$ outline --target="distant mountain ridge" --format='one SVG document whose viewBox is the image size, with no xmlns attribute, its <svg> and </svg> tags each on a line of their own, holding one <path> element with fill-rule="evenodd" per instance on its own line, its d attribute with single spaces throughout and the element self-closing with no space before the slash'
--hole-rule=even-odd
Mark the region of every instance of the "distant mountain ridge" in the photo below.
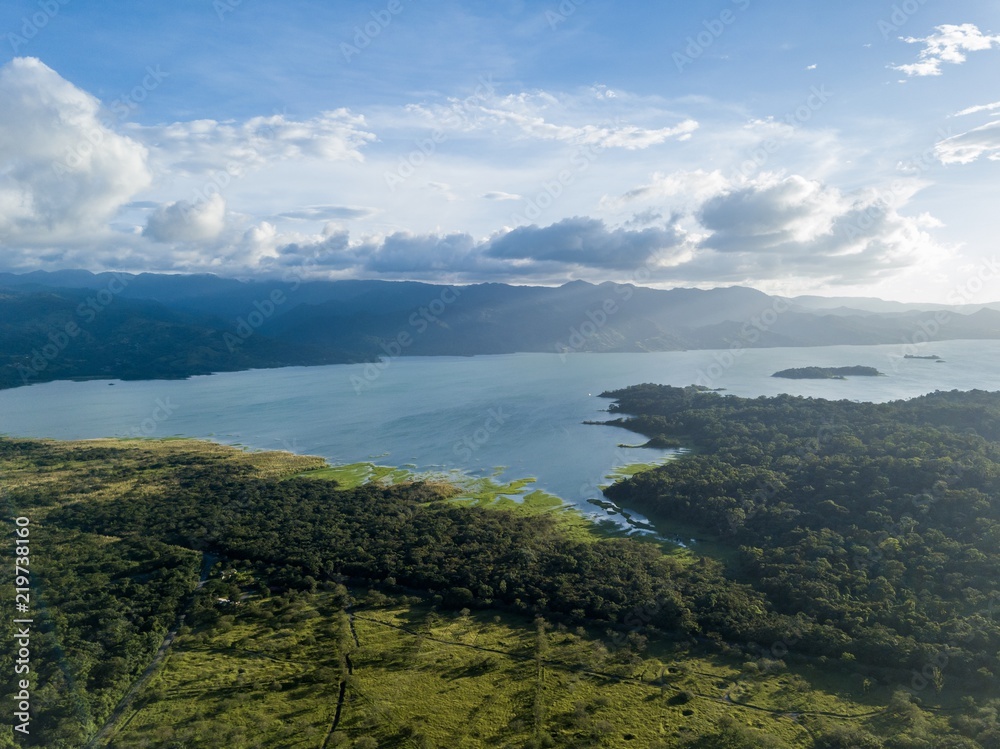
<svg viewBox="0 0 1000 749">
<path fill-rule="evenodd" d="M 946 310 L 962 314 L 971 314 L 985 308 L 1000 311 L 1000 301 L 976 304 L 908 303 L 884 300 L 872 297 L 827 297 L 804 295 L 786 299 L 798 308 L 805 310 L 821 311 L 826 314 L 837 314 L 842 315 L 864 313 L 890 314 L 917 311 L 927 311 Z"/>
<path fill-rule="evenodd" d="M 897 343 L 953 339 L 1000 339 L 1000 305 L 968 305 L 956 310 L 930 303 L 925 310 L 882 300 L 773 297 L 748 287 L 661 290 L 614 283 L 571 282 L 559 287 L 515 286 L 493 283 L 458 286 L 386 281 L 242 281 L 210 275 L 127 274 L 69 271 L 0 274 L 0 386 L 9 387 L 56 379 L 91 377 L 124 378 L 174 377 L 250 368 L 356 362 L 403 355 L 469 355 L 526 352 L 622 352 Z"/>
</svg>

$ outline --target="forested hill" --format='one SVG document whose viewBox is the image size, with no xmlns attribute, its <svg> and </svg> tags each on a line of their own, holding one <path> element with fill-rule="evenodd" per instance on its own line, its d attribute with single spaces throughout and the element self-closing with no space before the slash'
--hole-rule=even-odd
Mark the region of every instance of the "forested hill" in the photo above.
<svg viewBox="0 0 1000 749">
<path fill-rule="evenodd" d="M 752 586 L 778 613 L 793 617 L 802 625 L 797 650 L 873 664 L 908 664 L 925 684 L 936 679 L 977 676 L 985 689 L 1000 675 L 1000 623 L 996 619 L 1000 590 L 1000 392 L 939 392 L 912 400 L 880 404 L 831 401 L 789 396 L 750 399 L 727 396 L 701 389 L 642 385 L 603 395 L 617 399 L 611 411 L 629 415 L 622 425 L 652 437 L 680 438 L 694 448 L 692 454 L 608 488 L 607 495 L 618 504 L 648 513 L 662 527 L 677 523 L 714 538 L 732 551 L 724 573 L 732 582 Z"/>
<path fill-rule="evenodd" d="M 331 282 L 300 279 L 241 281 L 208 275 L 119 274 L 66 271 L 54 273 L 0 274 L 0 388 L 77 377 L 180 377 L 214 371 L 356 361 L 407 355 L 471 355 L 522 352 L 626 352 L 889 343 L 919 339 L 1000 339 L 1000 310 L 984 307 L 902 309 L 883 313 L 847 308 L 827 310 L 742 287 L 710 289 L 652 289 L 629 284 L 572 282 L 556 288 L 487 283 L 455 287 L 423 283 L 350 280 Z"/>
<path fill-rule="evenodd" d="M 157 301 L 97 295 L 86 290 L 67 289 L 21 290 L 0 290 L 0 389 L 63 379 L 93 378 L 122 379 L 168 379 L 242 369 L 373 360 L 376 355 L 287 342 L 261 335 L 211 315 L 170 308 Z"/>
</svg>

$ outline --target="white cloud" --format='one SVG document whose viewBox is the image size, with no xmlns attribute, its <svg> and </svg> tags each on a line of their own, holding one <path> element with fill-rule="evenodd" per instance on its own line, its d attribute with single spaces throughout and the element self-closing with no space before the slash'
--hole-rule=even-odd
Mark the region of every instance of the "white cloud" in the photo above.
<svg viewBox="0 0 1000 749">
<path fill-rule="evenodd" d="M 275 246 L 276 265 L 286 268 L 308 267 L 314 272 L 337 270 L 354 267 L 358 264 L 358 256 L 350 249 L 349 232 L 332 223 L 326 226 L 321 236 L 296 242 L 279 245 L 269 236 L 269 243 Z"/>
<path fill-rule="evenodd" d="M 173 173 L 203 174 L 220 169 L 235 172 L 283 160 L 310 159 L 325 161 L 363 160 L 362 148 L 377 137 L 367 130 L 364 117 L 342 108 L 324 112 L 314 118 L 298 121 L 281 114 L 252 118 L 243 122 L 199 120 L 154 126 L 129 125 L 129 131 L 136 139 L 148 144 L 157 159 Z"/>
<path fill-rule="evenodd" d="M 678 268 L 684 277 L 758 281 L 791 277 L 820 279 L 833 284 L 869 282 L 903 270 L 941 251 L 923 229 L 937 225 L 936 219 L 926 214 L 911 218 L 898 213 L 919 187 L 916 183 L 896 185 L 895 191 L 883 193 L 869 189 L 849 196 L 836 188 L 799 176 L 765 175 L 706 201 L 697 214 L 698 221 L 710 234 L 702 240 L 689 265 Z"/>
<path fill-rule="evenodd" d="M 672 205 L 696 203 L 700 203 L 708 198 L 719 194 L 730 187 L 730 182 L 719 170 L 707 171 L 699 169 L 690 171 L 677 171 L 669 173 L 654 173 L 648 183 L 633 188 L 617 199 L 604 201 L 609 205 L 621 205 L 636 201 L 671 201 Z"/>
<path fill-rule="evenodd" d="M 649 127 L 625 123 L 618 117 L 601 117 L 589 109 L 594 97 L 557 94 L 541 91 L 520 93 L 500 96 L 492 90 L 463 100 L 449 99 L 447 104 L 413 105 L 407 109 L 412 113 L 422 116 L 428 123 L 444 130 L 462 132 L 492 132 L 501 127 L 520 139 L 562 142 L 577 146 L 591 146 L 632 150 L 644 149 L 673 140 L 686 140 L 699 128 L 698 122 L 689 117 L 664 127 Z M 613 106 L 622 99 L 617 95 L 605 95 L 597 97 L 604 104 Z M 601 122 L 587 121 L 595 119 L 605 120 Z"/>
<path fill-rule="evenodd" d="M 600 219 L 575 216 L 544 227 L 533 225 L 499 232 L 490 238 L 479 240 L 464 232 L 419 234 L 408 232 L 396 232 L 383 236 L 370 236 L 352 244 L 346 230 L 330 230 L 308 241 L 298 241 L 278 247 L 276 266 L 297 268 L 318 274 L 349 269 L 360 275 L 390 278 L 450 278 L 473 281 L 495 276 L 508 279 L 517 277 L 558 279 L 582 271 L 616 272 L 624 278 L 662 252 L 676 248 L 684 241 L 683 233 L 673 226 L 655 226 L 642 229 L 610 228 Z"/>
<path fill-rule="evenodd" d="M 646 210 L 615 227 L 598 218 L 583 216 L 563 219 L 545 226 L 531 225 L 501 231 L 480 240 L 465 232 L 423 234 L 401 231 L 352 240 L 346 231 L 333 227 L 321 235 L 277 245 L 276 262 L 266 258 L 262 269 L 295 267 L 301 273 L 309 274 L 461 281 L 479 281 L 490 278 L 551 282 L 575 278 L 627 280 L 644 268 L 651 283 L 780 283 L 792 279 L 805 284 L 864 284 L 892 276 L 944 252 L 926 232 L 942 223 L 926 212 L 912 217 L 900 213 L 921 185 L 917 182 L 894 183 L 893 191 L 866 190 L 851 194 L 799 175 L 762 174 L 759 178 L 725 182 L 719 173 L 659 175 L 655 183 L 662 210 Z M 674 210 L 680 205 L 691 206 L 686 216 Z"/>
<path fill-rule="evenodd" d="M 935 152 L 940 161 L 945 164 L 966 164 L 971 163 L 983 157 L 996 161 L 1000 159 L 1000 119 L 973 129 L 967 132 L 944 139 L 935 145 Z"/>
<path fill-rule="evenodd" d="M 175 242 L 205 242 L 218 238 L 226 226 L 226 201 L 216 193 L 204 201 L 197 203 L 178 201 L 161 206 L 152 213 L 143 232 L 144 236 L 156 242 L 166 243 Z"/>
<path fill-rule="evenodd" d="M 993 112 L 1000 109 L 1000 102 L 995 102 L 989 104 L 970 107 L 957 112 L 954 116 L 965 116 L 982 112 Z"/>
<path fill-rule="evenodd" d="M 468 272 L 478 276 L 484 269 L 475 239 L 466 233 L 458 232 L 442 235 L 432 234 L 418 235 L 407 232 L 396 232 L 382 239 L 365 241 L 357 250 L 364 271 L 398 277 L 403 277 L 412 274 L 425 277 L 441 274 Z"/>
<path fill-rule="evenodd" d="M 488 257 L 513 261 L 552 262 L 574 267 L 595 268 L 624 271 L 634 270 L 644 265 L 661 252 L 679 247 L 684 241 L 683 233 L 674 226 L 653 227 L 637 230 L 623 228 L 609 229 L 602 220 L 586 217 L 572 217 L 543 228 L 534 225 L 519 227 L 492 239 L 484 249 Z"/>
<path fill-rule="evenodd" d="M 909 76 L 937 76 L 942 74 L 943 63 L 960 64 L 966 61 L 968 52 L 989 50 L 995 45 L 1000 46 L 1000 35 L 983 34 L 976 25 L 967 23 L 958 25 L 945 24 L 935 27 L 935 33 L 923 38 L 907 37 L 901 39 L 908 43 L 924 43 L 924 47 L 920 52 L 916 63 L 892 66 L 892 69 L 900 71 Z"/>
<path fill-rule="evenodd" d="M 756 252 L 781 251 L 788 248 L 811 242 L 830 233 L 834 219 L 842 212 L 842 199 L 837 191 L 825 188 L 816 182 L 797 176 L 780 179 L 769 175 L 744 187 L 739 187 L 709 200 L 701 207 L 698 218 L 701 224 L 714 233 L 705 245 L 721 251 Z"/>
<path fill-rule="evenodd" d="M 0 161 L 0 243 L 26 245 L 70 243 L 104 230 L 117 210 L 150 184 L 152 177 L 147 165 L 147 150 L 139 143 L 112 130 L 102 123 L 100 101 L 71 84 L 36 58 L 15 58 L 0 70 Z"/>
<path fill-rule="evenodd" d="M 304 276 L 406 278 L 461 282 L 489 280 L 548 283 L 570 279 L 629 280 L 640 266 L 650 269 L 652 283 L 775 283 L 791 278 L 863 283 L 910 266 L 932 245 L 928 232 L 939 225 L 931 215 L 902 216 L 909 194 L 885 201 L 873 193 L 844 194 L 826 182 L 845 164 L 845 144 L 836 130 L 808 126 L 809 118 L 757 118 L 742 110 L 719 113 L 715 104 L 685 102 L 706 123 L 697 148 L 682 142 L 700 126 L 688 112 L 675 113 L 665 101 L 597 87 L 572 94 L 537 92 L 501 96 L 491 89 L 473 97 L 411 107 L 374 107 L 367 119 L 343 108 L 298 121 L 282 115 L 227 122 L 201 120 L 156 126 L 124 125 L 126 136 L 100 124 L 101 104 L 36 61 L 19 61 L 0 69 L 0 95 L 13 103 L 0 113 L 0 154 L 7 171 L 0 171 L 0 243 L 34 238 L 45 246 L 23 255 L 18 265 L 196 271 L 251 275 L 292 270 Z M 405 192 L 388 192 L 379 174 L 394 167 L 399 144 L 409 151 L 430 125 L 446 133 L 415 170 Z M 47 182 L 52 162 L 96 127 L 101 139 L 78 173 Z M 997 151 L 984 128 L 966 135 L 954 160 L 992 157 Z M 532 204 L 542 194 L 550 199 L 526 227 L 517 203 Z M 574 157 L 586 145 L 604 153 L 580 163 Z M 225 185 L 206 178 L 220 169 L 226 173 Z M 645 150 L 670 141 L 672 145 L 652 153 Z"/>
<path fill-rule="evenodd" d="M 554 124 L 535 114 L 500 108 L 483 110 L 485 115 L 493 117 L 499 123 L 511 124 L 527 137 L 545 140 L 553 140 L 578 145 L 589 145 L 605 148 L 644 149 L 675 138 L 680 139 L 688 138 L 698 127 L 698 123 L 691 119 L 687 119 L 674 126 L 655 129 L 623 124 L 601 125 L 586 124 L 582 126 L 560 125 Z"/>
</svg>

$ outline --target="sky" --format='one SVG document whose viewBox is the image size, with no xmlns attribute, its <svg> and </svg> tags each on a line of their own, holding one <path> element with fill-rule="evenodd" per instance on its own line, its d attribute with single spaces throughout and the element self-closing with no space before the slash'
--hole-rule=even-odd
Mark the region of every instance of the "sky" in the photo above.
<svg viewBox="0 0 1000 749">
<path fill-rule="evenodd" d="M 875 296 L 903 301 L 980 302 L 1000 300 L 997 235 L 1000 188 L 1000 7 L 994 0 L 847 0 L 838 4 L 808 0 L 621 1 L 277 0 L 5 0 L 0 9 L 0 271 L 68 269 L 209 273 L 242 278 L 370 278 L 553 285 L 579 279 L 669 287 L 751 286 L 770 293 Z"/>
</svg>

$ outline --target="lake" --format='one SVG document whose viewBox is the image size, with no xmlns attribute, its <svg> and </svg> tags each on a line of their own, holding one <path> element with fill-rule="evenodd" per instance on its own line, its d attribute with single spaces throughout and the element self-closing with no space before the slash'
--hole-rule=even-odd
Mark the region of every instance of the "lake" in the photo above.
<svg viewBox="0 0 1000 749">
<path fill-rule="evenodd" d="M 522 354 L 470 357 L 403 357 L 372 365 L 334 365 L 225 373 L 174 381 L 112 381 L 56 382 L 0 391 L 0 432 L 18 436 L 76 439 L 122 436 L 166 437 L 180 435 L 263 449 L 281 449 L 322 456 L 335 464 L 370 462 L 425 471 L 459 470 L 473 476 L 491 475 L 502 466 L 504 479 L 536 477 L 536 485 L 591 513 L 609 471 L 626 464 L 666 459 L 672 451 L 622 449 L 620 443 L 640 444 L 645 438 L 618 428 L 582 424 L 587 420 L 604 420 L 610 401 L 597 397 L 601 392 L 647 381 L 680 386 L 699 383 L 739 396 L 789 394 L 879 402 L 916 396 L 939 390 L 999 389 L 1000 341 L 948 341 L 920 347 L 920 353 L 940 355 L 946 363 L 902 358 L 903 345 L 747 349 L 736 355 L 728 351 L 695 351 L 637 354 Z M 776 370 L 808 366 L 874 366 L 888 376 L 839 380 L 789 380 L 770 377 Z"/>
</svg>

